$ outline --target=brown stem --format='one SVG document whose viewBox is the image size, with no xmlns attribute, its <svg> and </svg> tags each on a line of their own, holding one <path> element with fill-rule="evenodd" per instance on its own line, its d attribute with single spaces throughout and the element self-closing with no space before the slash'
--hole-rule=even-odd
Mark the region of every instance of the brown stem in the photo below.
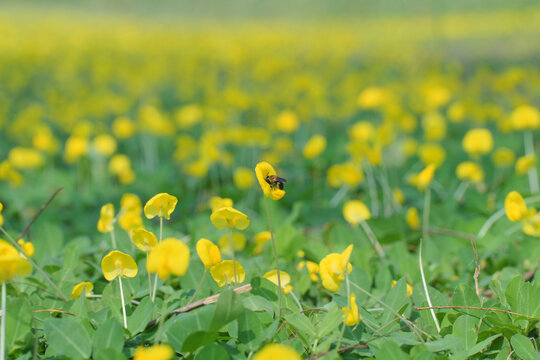
<svg viewBox="0 0 540 360">
<path fill-rule="evenodd" d="M 28 232 L 30 228 L 36 220 L 41 214 L 48 206 L 56 196 L 59 192 L 63 190 L 63 187 L 59 187 L 49 198 L 46 203 L 45 202 L 26 226 L 22 232 L 18 235 L 17 239 L 21 239 Z"/>
</svg>

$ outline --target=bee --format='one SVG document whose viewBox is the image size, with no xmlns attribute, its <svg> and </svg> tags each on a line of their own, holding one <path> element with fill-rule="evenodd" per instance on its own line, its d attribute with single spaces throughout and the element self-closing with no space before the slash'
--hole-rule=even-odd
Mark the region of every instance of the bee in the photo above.
<svg viewBox="0 0 540 360">
<path fill-rule="evenodd" d="M 272 189 L 273 189 L 277 186 L 280 190 L 283 190 L 283 183 L 287 182 L 287 180 L 283 178 L 281 178 L 275 175 L 269 175 L 267 174 L 266 178 L 265 176 L 265 181 L 269 184 Z"/>
</svg>

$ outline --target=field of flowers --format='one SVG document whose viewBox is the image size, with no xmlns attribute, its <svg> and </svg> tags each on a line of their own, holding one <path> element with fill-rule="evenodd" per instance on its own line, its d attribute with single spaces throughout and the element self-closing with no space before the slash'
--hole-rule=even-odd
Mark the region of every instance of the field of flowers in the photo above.
<svg viewBox="0 0 540 360">
<path fill-rule="evenodd" d="M 94 359 L 98 360 L 233 359 L 539 359 L 540 281 L 534 275 L 540 263 L 540 196 L 537 155 L 540 148 L 540 6 L 524 8 L 442 13 L 436 15 L 351 17 L 321 20 L 273 19 L 222 21 L 207 19 L 143 16 L 95 11 L 0 8 L 0 254 L 1 310 L 0 359 Z"/>
</svg>

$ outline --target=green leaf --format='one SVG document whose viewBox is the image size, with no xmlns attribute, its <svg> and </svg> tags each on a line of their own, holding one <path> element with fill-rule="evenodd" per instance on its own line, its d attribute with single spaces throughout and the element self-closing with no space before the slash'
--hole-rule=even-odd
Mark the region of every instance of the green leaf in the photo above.
<svg viewBox="0 0 540 360">
<path fill-rule="evenodd" d="M 326 313 L 321 321 L 318 326 L 317 337 L 322 338 L 339 328 L 339 326 L 343 321 L 343 312 L 338 306 L 334 306 Z"/>
<path fill-rule="evenodd" d="M 92 358 L 95 360 L 127 360 L 127 357 L 122 353 L 110 348 L 100 348 L 98 349 L 94 349 L 94 352 Z"/>
<path fill-rule="evenodd" d="M 244 309 L 243 303 L 241 297 L 237 294 L 231 289 L 228 289 L 221 293 L 218 299 L 213 319 L 211 323 L 210 330 L 218 331 L 218 330 L 230 322 L 236 319 L 243 313 Z"/>
<path fill-rule="evenodd" d="M 192 332 L 207 330 L 214 315 L 215 308 L 211 306 L 207 306 L 202 309 L 187 313 L 179 314 L 167 322 L 167 325 L 171 323 L 169 330 L 166 332 L 169 342 L 176 352 L 181 353 L 183 345 L 186 339 Z"/>
<path fill-rule="evenodd" d="M 86 329 L 78 319 L 62 318 L 60 319 L 51 319 L 44 322 L 44 333 L 48 340 L 49 351 L 53 352 L 57 355 L 62 355 L 67 356 L 73 359 L 88 359 L 91 353 L 91 338 Z"/>
<path fill-rule="evenodd" d="M 8 349 L 13 349 L 17 341 L 25 337 L 30 332 L 32 325 L 32 311 L 29 303 L 27 299 L 24 298 L 20 299 L 16 299 L 8 304 L 6 310 L 6 342 Z"/>
<path fill-rule="evenodd" d="M 452 335 L 447 335 L 442 339 L 441 339 L 426 343 L 425 346 L 432 352 L 438 352 L 451 349 L 458 345 L 460 343 L 460 339 L 459 339 Z"/>
<path fill-rule="evenodd" d="M 208 359 L 219 360 L 226 360 L 230 358 L 226 350 L 221 346 L 215 343 L 204 346 L 195 356 L 194 360 L 204 360 Z"/>
<path fill-rule="evenodd" d="M 389 307 L 393 309 L 397 312 L 400 312 L 407 303 L 409 303 L 409 300 L 406 295 L 406 283 L 405 279 L 400 279 L 390 290 L 383 300 Z M 384 312 L 379 321 L 383 324 L 385 324 L 396 317 L 395 313 L 385 308 Z"/>
<path fill-rule="evenodd" d="M 505 294 L 502 288 L 501 280 L 497 279 L 492 279 L 489 284 L 489 286 L 494 293 L 496 295 L 500 302 L 503 306 L 507 306 L 507 303 Z"/>
<path fill-rule="evenodd" d="M 465 284 L 461 283 L 456 287 L 452 299 L 452 305 L 455 306 L 477 307 L 481 307 L 480 301 L 477 295 L 473 289 L 469 286 Z M 474 316 L 478 317 L 482 317 L 484 311 L 480 310 L 462 309 L 458 309 L 457 311 Z"/>
<path fill-rule="evenodd" d="M 154 304 L 151 300 L 149 295 L 142 300 L 133 313 L 127 320 L 128 328 L 131 334 L 136 334 L 144 330 L 147 325 L 152 319 L 154 311 Z"/>
<path fill-rule="evenodd" d="M 374 353 L 377 359 L 392 360 L 406 360 L 410 357 L 400 349 L 399 345 L 392 341 L 386 341 L 383 346 L 378 347 L 374 346 L 370 346 L 370 348 Z"/>
<path fill-rule="evenodd" d="M 530 339 L 523 335 L 519 334 L 515 334 L 511 339 L 511 344 L 515 352 L 521 359 L 526 360 L 532 360 L 536 357 L 536 352 L 534 347 Z"/>
<path fill-rule="evenodd" d="M 306 315 L 298 313 L 294 313 L 286 316 L 285 317 L 286 322 L 298 331 L 306 340 L 308 339 L 317 337 L 317 333 L 313 325 L 310 320 Z"/>
<path fill-rule="evenodd" d="M 118 321 L 114 318 L 110 318 L 98 328 L 94 335 L 93 342 L 93 349 L 94 353 L 103 348 L 108 348 L 117 352 L 121 353 L 123 348 L 124 342 L 124 330 Z"/>
<path fill-rule="evenodd" d="M 244 302 L 244 306 L 248 309 L 252 311 L 264 311 L 268 312 L 272 314 L 274 313 L 274 309 L 272 303 L 263 297 L 258 295 L 254 295 L 248 297 L 243 300 Z"/>
<path fill-rule="evenodd" d="M 217 332 L 211 331 L 197 331 L 190 334 L 185 340 L 182 347 L 182 352 L 193 352 L 200 347 L 211 343 L 215 341 L 218 336 Z"/>
<path fill-rule="evenodd" d="M 262 324 L 258 316 L 254 312 L 250 311 L 245 311 L 238 319 L 238 338 L 241 344 L 246 345 L 249 351 L 255 351 L 258 347 L 255 341 L 259 337 L 263 330 Z"/>
<path fill-rule="evenodd" d="M 477 339 L 477 329 L 479 321 L 478 319 L 466 314 L 464 314 L 457 318 L 453 326 L 453 334 L 456 338 L 460 339 L 460 344 L 456 347 L 456 351 L 460 350 L 468 350 L 472 348 L 476 343 Z"/>
</svg>

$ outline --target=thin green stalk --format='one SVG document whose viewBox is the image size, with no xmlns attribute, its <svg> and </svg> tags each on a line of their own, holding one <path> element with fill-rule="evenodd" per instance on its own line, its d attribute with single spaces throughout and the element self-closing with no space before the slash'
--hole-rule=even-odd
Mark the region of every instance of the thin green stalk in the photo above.
<svg viewBox="0 0 540 360">
<path fill-rule="evenodd" d="M 373 170 L 370 164 L 366 160 L 365 164 L 366 180 L 367 178 L 368 189 L 370 194 L 371 204 L 371 210 L 374 216 L 378 216 L 379 212 L 379 203 L 377 193 L 377 188 L 373 173 Z"/>
<path fill-rule="evenodd" d="M 271 220 L 268 205 L 268 201 L 265 195 L 265 205 L 269 229 L 271 236 L 271 240 L 273 252 L 275 260 L 275 264 L 276 268 L 278 284 L 278 309 L 277 316 L 279 319 L 281 314 L 282 294 L 282 288 L 280 274 L 278 256 L 276 245 L 275 243 Z"/>
<path fill-rule="evenodd" d="M 368 237 L 375 249 L 380 258 L 383 259 L 385 258 L 385 253 L 383 249 L 369 225 L 365 221 L 361 221 L 360 224 L 362 228 Z"/>
<path fill-rule="evenodd" d="M 528 170 L 528 175 L 529 183 L 531 194 L 537 194 L 539 191 L 539 185 L 538 174 L 536 164 Z M 531 130 L 524 131 L 524 141 L 525 151 L 526 155 L 535 155 L 533 134 Z"/>
<path fill-rule="evenodd" d="M 153 292 L 151 297 L 151 301 L 154 303 L 157 290 L 158 279 L 158 275 L 157 272 L 154 278 L 154 287 Z M 163 228 L 163 217 L 159 216 L 160 220 L 160 225 L 159 240 L 159 244 L 162 240 Z"/>
<path fill-rule="evenodd" d="M 122 309 L 124 325 L 124 328 L 127 329 L 127 318 L 125 308 L 125 303 L 123 290 L 122 281 L 122 276 L 120 276 L 118 277 L 119 281 L 120 291 L 121 297 Z"/>
<path fill-rule="evenodd" d="M 419 250 L 419 265 L 421 276 L 423 286 L 426 299 L 430 308 L 431 308 L 430 311 L 436 327 L 438 333 L 440 333 L 440 326 L 434 310 L 432 304 L 429 293 L 425 277 L 423 269 L 422 260 L 422 239 L 420 239 Z"/>
<path fill-rule="evenodd" d="M 425 191 L 424 200 L 423 218 L 422 229 L 423 237 L 424 239 L 428 239 L 429 233 L 429 224 L 430 210 L 431 194 L 431 190 L 430 186 L 428 186 Z"/>
<path fill-rule="evenodd" d="M 5 358 L 5 351 L 6 353 L 5 344 L 5 333 L 6 325 L 5 327 L 6 311 L 6 288 L 5 281 L 2 282 L 1 297 L 1 304 L 2 308 L 1 325 L 0 346 L 0 360 L 4 360 Z"/>
<path fill-rule="evenodd" d="M 233 266 L 233 277 L 235 284 L 239 282 L 237 280 L 236 267 L 235 255 L 234 244 L 234 238 L 232 228 L 230 228 L 230 247 L 232 256 Z"/>
<path fill-rule="evenodd" d="M 113 230 L 110 232 L 111 236 L 112 243 L 113 249 L 117 249 L 117 246 L 116 241 L 114 227 Z"/>
<path fill-rule="evenodd" d="M 152 289 L 151 274 L 147 271 L 148 280 L 149 292 L 149 297 L 152 297 Z M 146 255 L 146 264 L 148 263 L 149 253 L 147 250 Z"/>
<path fill-rule="evenodd" d="M 29 257 L 26 254 L 20 246 L 3 227 L 0 226 L 0 230 L 8 239 L 12 244 L 26 260 L 30 262 L 30 263 L 44 278 L 55 290 L 64 302 L 70 301 L 69 300 L 59 287 L 55 284 L 40 266 L 39 266 Z"/>
<path fill-rule="evenodd" d="M 346 321 L 348 316 L 348 312 L 352 311 L 351 310 L 350 295 L 350 283 L 349 279 L 348 274 L 345 274 L 345 278 L 347 291 L 347 313 L 345 313 L 345 319 L 344 319 L 342 328 L 340 336 L 338 340 L 336 348 L 340 348 L 341 343 L 344 332 L 346 325 Z"/>
<path fill-rule="evenodd" d="M 202 279 L 201 280 L 196 290 L 191 298 L 186 305 L 186 306 L 192 303 L 194 299 L 195 299 L 203 284 L 207 274 L 208 269 L 205 268 Z M 234 265 L 234 263 L 232 264 Z M 234 266 L 232 267 L 234 268 Z"/>
</svg>

